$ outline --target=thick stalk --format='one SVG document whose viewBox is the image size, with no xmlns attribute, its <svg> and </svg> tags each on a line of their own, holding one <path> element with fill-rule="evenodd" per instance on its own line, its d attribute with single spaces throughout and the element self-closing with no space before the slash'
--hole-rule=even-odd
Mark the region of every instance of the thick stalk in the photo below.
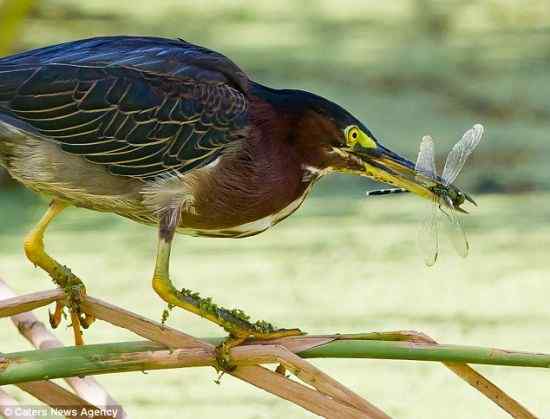
<svg viewBox="0 0 550 419">
<path fill-rule="evenodd" d="M 29 351 L 0 355 L 0 385 L 38 380 L 77 376 L 94 375 L 118 372 L 201 366 L 212 366 L 214 360 L 211 352 L 200 348 L 176 349 L 170 350 L 160 344 L 146 341 L 137 341 L 50 349 L 41 351 Z M 490 348 L 466 346 L 367 340 L 336 340 L 297 354 L 303 358 L 366 358 L 445 362 L 543 368 L 550 368 L 550 355 L 546 354 L 508 351 Z M 258 345 L 249 345 L 234 349 L 238 359 L 237 364 L 246 365 L 247 350 L 251 351 Z M 215 338 L 202 340 L 215 343 L 219 340 Z"/>
</svg>

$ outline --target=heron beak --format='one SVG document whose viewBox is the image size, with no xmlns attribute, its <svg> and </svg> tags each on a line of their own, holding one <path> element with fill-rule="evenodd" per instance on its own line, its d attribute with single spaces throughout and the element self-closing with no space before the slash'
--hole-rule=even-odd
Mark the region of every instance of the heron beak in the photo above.
<svg viewBox="0 0 550 419">
<path fill-rule="evenodd" d="M 350 153 L 362 160 L 364 168 L 360 175 L 369 177 L 376 181 L 389 184 L 399 188 L 403 188 L 417 195 L 427 199 L 433 200 L 439 197 L 433 192 L 433 187 L 439 185 L 443 187 L 439 179 L 433 179 L 416 172 L 414 163 L 382 146 L 378 144 L 375 148 L 364 148 L 358 145 Z"/>
</svg>

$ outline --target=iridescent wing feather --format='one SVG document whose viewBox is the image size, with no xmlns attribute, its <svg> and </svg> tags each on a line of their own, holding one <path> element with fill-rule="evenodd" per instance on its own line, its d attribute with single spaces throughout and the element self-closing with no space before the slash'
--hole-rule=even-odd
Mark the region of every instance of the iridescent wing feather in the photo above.
<svg viewBox="0 0 550 419">
<path fill-rule="evenodd" d="M 66 152 L 79 155 L 91 162 L 103 165 L 113 174 L 146 179 L 169 173 L 183 173 L 212 162 L 231 144 L 242 138 L 247 124 L 247 77 L 238 67 L 222 55 L 188 43 L 155 38 L 109 37 L 75 42 L 23 53 L 0 60 L 0 113 L 16 119 L 41 138 L 57 143 Z"/>
</svg>

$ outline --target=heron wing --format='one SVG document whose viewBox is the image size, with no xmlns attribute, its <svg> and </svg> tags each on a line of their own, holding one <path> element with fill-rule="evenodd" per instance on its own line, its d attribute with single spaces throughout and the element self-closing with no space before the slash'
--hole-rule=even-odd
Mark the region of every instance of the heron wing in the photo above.
<svg viewBox="0 0 550 419">
<path fill-rule="evenodd" d="M 247 78 L 239 68 L 223 55 L 180 41 L 173 41 L 156 38 L 111 37 L 80 41 L 46 48 L 0 59 L 0 112 L 18 120 L 40 137 L 57 143 L 66 152 L 79 155 L 91 162 L 103 165 L 113 174 L 145 179 L 169 173 L 183 173 L 211 162 L 221 155 L 227 147 L 243 138 L 247 127 Z"/>
</svg>

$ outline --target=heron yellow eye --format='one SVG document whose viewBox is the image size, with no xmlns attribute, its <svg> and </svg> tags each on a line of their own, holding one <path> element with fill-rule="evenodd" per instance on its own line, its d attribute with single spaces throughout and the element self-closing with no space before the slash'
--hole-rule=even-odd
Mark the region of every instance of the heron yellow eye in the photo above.
<svg viewBox="0 0 550 419">
<path fill-rule="evenodd" d="M 357 142 L 359 138 L 360 134 L 360 130 L 356 127 L 352 126 L 354 127 L 349 127 L 347 130 L 346 137 L 346 141 L 348 146 L 353 147 Z"/>
<path fill-rule="evenodd" d="M 362 131 L 356 126 L 350 126 L 345 130 L 346 142 L 348 147 L 354 147 L 356 143 L 359 143 L 362 147 L 367 148 L 376 148 L 377 146 L 374 140 L 369 136 Z"/>
</svg>

